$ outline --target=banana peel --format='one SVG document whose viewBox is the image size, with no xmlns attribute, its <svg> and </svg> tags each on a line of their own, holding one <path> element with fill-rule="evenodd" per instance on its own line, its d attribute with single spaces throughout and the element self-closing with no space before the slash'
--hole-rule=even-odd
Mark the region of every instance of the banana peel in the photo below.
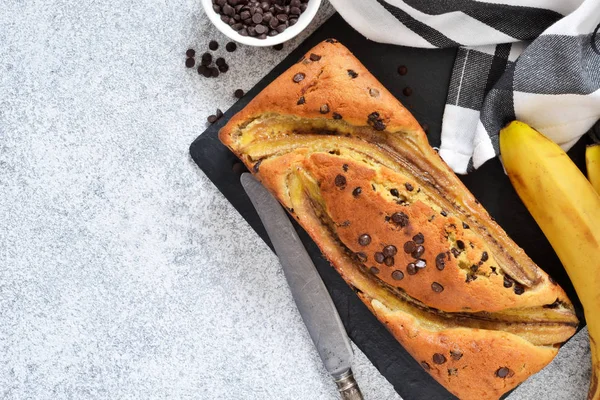
<svg viewBox="0 0 600 400">
<path fill-rule="evenodd" d="M 595 144 L 588 146 L 587 145 L 585 159 L 586 157 L 586 166 L 588 178 L 597 193 L 600 193 L 600 144 Z"/>
<path fill-rule="evenodd" d="M 598 382 L 600 375 L 600 197 L 592 185 L 559 146 L 523 122 L 514 121 L 501 130 L 499 142 L 502 159 L 511 183 L 553 247 L 567 272 L 583 305 L 590 337 L 592 362 L 592 376 L 587 400 L 600 400 L 600 388 Z M 594 177 L 599 176 L 600 149 L 592 148 L 591 156 L 593 168 L 588 167 L 588 171 L 593 170 Z"/>
</svg>

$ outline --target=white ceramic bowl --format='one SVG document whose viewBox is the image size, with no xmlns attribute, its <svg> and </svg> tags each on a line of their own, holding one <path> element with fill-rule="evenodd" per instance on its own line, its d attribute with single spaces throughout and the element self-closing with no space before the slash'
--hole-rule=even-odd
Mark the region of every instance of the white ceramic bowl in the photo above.
<svg viewBox="0 0 600 400">
<path fill-rule="evenodd" d="M 205 11 L 212 23 L 224 34 L 236 42 L 247 45 L 260 47 L 271 46 L 285 42 L 296 36 L 308 26 L 316 14 L 322 1 L 320 0 L 310 0 L 307 4 L 307 8 L 300 16 L 296 24 L 287 28 L 284 32 L 274 36 L 269 36 L 265 39 L 259 39 L 249 36 L 242 36 L 230 26 L 222 21 L 219 14 L 214 11 L 212 0 L 201 0 Z"/>
</svg>

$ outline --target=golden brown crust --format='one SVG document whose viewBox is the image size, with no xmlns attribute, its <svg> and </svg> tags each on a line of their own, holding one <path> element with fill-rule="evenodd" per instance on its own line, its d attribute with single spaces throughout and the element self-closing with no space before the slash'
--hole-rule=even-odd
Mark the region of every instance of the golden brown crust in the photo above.
<svg viewBox="0 0 600 400">
<path fill-rule="evenodd" d="M 415 119 L 365 68 L 345 47 L 335 41 L 326 41 L 313 48 L 302 61 L 292 67 L 259 94 L 220 131 L 220 138 L 258 177 L 300 223 L 347 282 L 355 288 L 364 302 L 418 361 L 427 361 L 431 375 L 461 399 L 497 398 L 548 363 L 557 352 L 557 346 L 573 334 L 577 323 L 572 306 L 562 289 L 548 278 L 500 228 L 428 144 L 424 133 Z M 449 352 L 460 348 L 464 357 L 451 361 Z"/>
</svg>

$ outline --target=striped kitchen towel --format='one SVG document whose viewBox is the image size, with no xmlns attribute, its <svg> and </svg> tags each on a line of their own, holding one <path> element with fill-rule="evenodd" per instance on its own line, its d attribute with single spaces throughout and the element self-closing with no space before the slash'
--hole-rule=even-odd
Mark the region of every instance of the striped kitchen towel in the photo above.
<svg viewBox="0 0 600 400">
<path fill-rule="evenodd" d="M 458 47 L 443 118 L 440 154 L 457 173 L 466 173 L 498 154 L 498 136 L 500 128 L 511 120 L 518 119 L 528 123 L 562 146 L 565 150 L 569 148 L 600 119 L 600 0 L 330 0 L 342 17 L 370 40 L 407 46 L 429 48 Z"/>
</svg>

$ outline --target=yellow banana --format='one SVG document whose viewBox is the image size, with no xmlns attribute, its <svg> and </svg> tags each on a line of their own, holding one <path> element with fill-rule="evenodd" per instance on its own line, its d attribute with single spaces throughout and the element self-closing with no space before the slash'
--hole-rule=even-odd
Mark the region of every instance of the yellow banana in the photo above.
<svg viewBox="0 0 600 400">
<path fill-rule="evenodd" d="M 588 178 L 597 193 L 600 193 L 600 144 L 595 144 L 587 147 L 586 150 L 586 166 Z"/>
<path fill-rule="evenodd" d="M 500 131 L 500 150 L 505 169 L 516 191 L 542 230 L 556 252 L 567 272 L 583 305 L 590 337 L 592 360 L 592 377 L 587 400 L 600 400 L 600 390 L 598 382 L 600 375 L 600 197 L 587 179 L 559 146 L 524 123 L 515 120 Z"/>
</svg>

